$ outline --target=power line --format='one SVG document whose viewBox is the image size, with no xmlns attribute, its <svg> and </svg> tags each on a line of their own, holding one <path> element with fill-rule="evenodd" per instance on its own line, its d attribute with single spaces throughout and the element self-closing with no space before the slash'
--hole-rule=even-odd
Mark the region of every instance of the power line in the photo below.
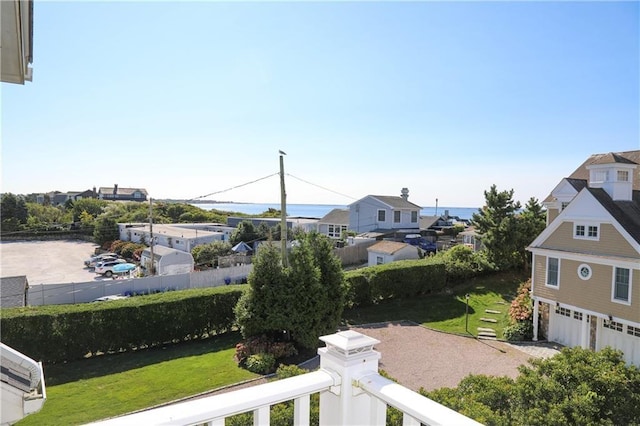
<svg viewBox="0 0 640 426">
<path fill-rule="evenodd" d="M 307 181 L 303 179 L 287 173 L 287 176 L 289 176 L 300 181 L 305 183 L 336 194 L 341 196 L 355 200 L 358 198 L 354 197 L 344 194 L 341 193 L 311 182 Z"/>
<path fill-rule="evenodd" d="M 192 198 L 192 199 L 186 201 L 193 201 L 199 199 L 226 192 L 239 188 L 261 181 L 274 176 L 279 175 L 279 173 L 277 172 L 270 175 L 261 178 L 255 179 L 255 180 L 238 185 L 222 190 L 214 192 L 204 195 Z"/>
</svg>

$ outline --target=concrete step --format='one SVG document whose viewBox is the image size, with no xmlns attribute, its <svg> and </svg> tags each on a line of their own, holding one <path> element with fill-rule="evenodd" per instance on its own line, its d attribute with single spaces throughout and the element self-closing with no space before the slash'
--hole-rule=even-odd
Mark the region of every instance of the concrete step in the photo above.
<svg viewBox="0 0 640 426">
<path fill-rule="evenodd" d="M 480 318 L 480 319 L 482 322 L 497 323 L 497 320 L 493 318 Z"/>
<path fill-rule="evenodd" d="M 501 314 L 501 311 L 494 310 L 490 309 L 485 309 L 485 313 L 497 314 Z"/>
<path fill-rule="evenodd" d="M 483 327 L 477 327 L 477 331 L 480 332 L 494 332 L 495 334 L 495 330 L 493 328 Z"/>
<path fill-rule="evenodd" d="M 478 337 L 493 337 L 495 338 L 497 336 L 495 332 L 479 332 L 478 335 Z"/>
<path fill-rule="evenodd" d="M 498 339 L 496 337 L 486 336 L 480 336 L 479 334 L 478 339 L 485 340 L 494 340 L 494 341 Z"/>
</svg>

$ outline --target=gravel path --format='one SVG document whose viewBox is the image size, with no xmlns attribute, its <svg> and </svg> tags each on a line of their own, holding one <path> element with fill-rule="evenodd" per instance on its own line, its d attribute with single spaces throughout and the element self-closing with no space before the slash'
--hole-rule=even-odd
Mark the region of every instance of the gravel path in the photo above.
<svg viewBox="0 0 640 426">
<path fill-rule="evenodd" d="M 456 387 L 461 380 L 470 374 L 482 374 L 494 376 L 506 376 L 514 378 L 518 376 L 518 366 L 525 364 L 533 356 L 551 356 L 559 351 L 554 347 L 549 348 L 538 344 L 520 347 L 500 341 L 482 340 L 435 331 L 410 322 L 386 323 L 354 327 L 354 330 L 381 341 L 375 348 L 382 355 L 378 366 L 404 386 L 416 391 L 421 387 L 430 390 L 446 387 Z"/>
<path fill-rule="evenodd" d="M 499 341 L 483 340 L 440 332 L 406 321 L 356 326 L 351 329 L 381 341 L 375 348 L 382 356 L 379 362 L 379 368 L 384 370 L 402 385 L 415 391 L 422 387 L 427 390 L 433 390 L 443 387 L 456 387 L 461 380 L 470 374 L 482 374 L 494 376 L 507 376 L 513 378 L 518 376 L 518 366 L 527 364 L 528 359 L 552 356 L 559 352 L 561 346 L 544 342 L 513 344 Z M 206 396 L 227 392 L 264 383 L 266 379 L 262 378 L 199 395 Z M 319 356 L 302 365 L 311 371 L 319 367 Z"/>
</svg>

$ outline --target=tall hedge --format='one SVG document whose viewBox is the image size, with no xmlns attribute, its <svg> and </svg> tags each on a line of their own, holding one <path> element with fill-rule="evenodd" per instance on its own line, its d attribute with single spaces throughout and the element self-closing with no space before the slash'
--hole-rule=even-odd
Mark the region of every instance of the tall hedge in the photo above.
<svg viewBox="0 0 640 426">
<path fill-rule="evenodd" d="M 432 293 L 443 289 L 446 284 L 446 272 L 444 263 L 437 261 L 415 260 L 405 260 L 382 265 L 378 265 L 350 272 L 345 275 L 349 289 L 347 302 L 349 306 L 361 306 L 377 302 L 384 299 L 395 298 L 403 298 Z"/>
<path fill-rule="evenodd" d="M 52 305 L 22 308 L 5 309 L 1 310 L 0 327 L 2 334 L 2 342 L 34 359 L 51 363 L 82 358 L 90 354 L 127 350 L 204 337 L 230 330 L 235 322 L 234 307 L 247 286 L 231 286 L 173 292 L 106 302 L 65 305 Z"/>
</svg>

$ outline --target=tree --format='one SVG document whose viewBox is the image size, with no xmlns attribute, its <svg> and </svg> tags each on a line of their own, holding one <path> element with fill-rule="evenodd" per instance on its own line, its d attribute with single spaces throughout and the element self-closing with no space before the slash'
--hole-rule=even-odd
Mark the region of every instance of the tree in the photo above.
<svg viewBox="0 0 640 426">
<path fill-rule="evenodd" d="M 324 236 L 313 232 L 305 235 L 291 251 L 289 258 L 289 266 L 283 269 L 279 247 L 274 244 L 263 244 L 259 249 L 254 262 L 254 268 L 248 279 L 250 289 L 241 299 L 236 308 L 237 321 L 245 338 L 263 334 L 275 337 L 286 331 L 288 336 L 298 345 L 305 348 L 315 348 L 321 335 L 335 332 L 341 317 L 346 292 L 343 274 L 339 260 L 333 255 L 331 242 Z"/>
<path fill-rule="evenodd" d="M 242 241 L 247 242 L 252 242 L 263 238 L 262 237 L 251 220 L 245 220 L 241 221 L 231 235 L 230 240 L 231 244 L 234 245 Z"/>
<path fill-rule="evenodd" d="M 91 198 L 82 198 L 84 199 L 77 200 L 72 203 L 73 219 L 74 223 L 80 221 L 80 217 L 83 211 L 85 211 L 95 218 L 101 214 L 106 206 L 109 202 L 108 201 Z"/>
<path fill-rule="evenodd" d="M 521 265 L 521 256 L 519 250 L 524 249 L 518 246 L 519 240 L 513 237 L 517 234 L 518 227 L 516 213 L 521 207 L 520 203 L 512 201 L 514 190 L 498 192 L 496 185 L 492 185 L 489 191 L 484 191 L 486 205 L 472 216 L 472 223 L 476 228 L 487 251 L 488 260 L 500 269 L 509 269 Z"/>
<path fill-rule="evenodd" d="M 231 250 L 231 243 L 220 241 L 213 241 L 213 242 L 196 246 L 192 250 L 192 255 L 196 265 L 206 265 L 217 266 L 217 258 L 229 254 Z"/>
<path fill-rule="evenodd" d="M 544 229 L 546 225 L 546 212 L 535 197 L 531 197 L 520 215 L 518 215 L 518 232 L 516 232 L 518 252 L 521 258 L 520 261 L 524 266 L 527 271 L 531 264 L 531 253 L 526 251 L 526 247 L 530 245 L 533 241 Z"/>
<path fill-rule="evenodd" d="M 117 240 L 119 237 L 118 227 L 116 222 L 114 219 L 107 217 L 100 217 L 95 223 L 94 235 L 95 242 L 101 246 L 106 243 Z"/>
<path fill-rule="evenodd" d="M 622 353 L 609 347 L 597 352 L 577 347 L 563 349 L 561 353 L 551 358 L 530 360 L 530 366 L 520 366 L 519 376 L 515 379 L 468 375 L 455 389 L 442 389 L 432 392 L 419 391 L 424 395 L 483 423 L 490 424 L 550 425 L 583 424 L 623 425 L 640 423 L 640 369 L 625 364 Z"/>
<path fill-rule="evenodd" d="M 21 196 L 17 196 L 11 193 L 4 193 L 0 198 L 0 211 L 1 227 L 2 231 L 15 231 L 20 229 L 23 225 L 27 223 L 28 217 L 28 212 L 25 201 Z"/>
</svg>

